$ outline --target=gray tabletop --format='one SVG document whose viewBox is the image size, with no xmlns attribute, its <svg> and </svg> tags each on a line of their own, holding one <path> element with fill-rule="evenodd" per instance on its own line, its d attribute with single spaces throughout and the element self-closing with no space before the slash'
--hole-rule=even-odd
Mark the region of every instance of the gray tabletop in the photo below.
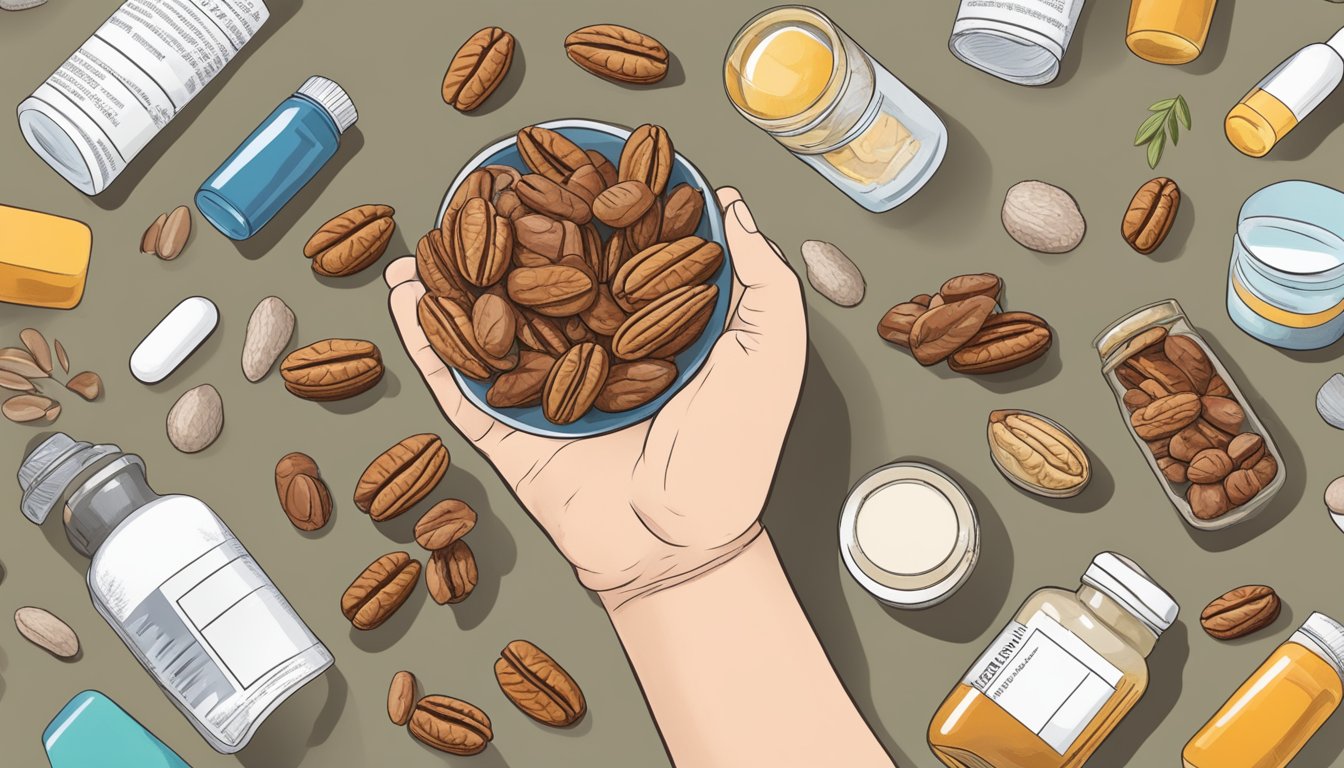
<svg viewBox="0 0 1344 768">
<path fill-rule="evenodd" d="M 78 218 L 94 228 L 94 261 L 84 302 L 70 313 L 0 305 L 1 347 L 29 325 L 66 344 L 75 367 L 103 373 L 108 395 L 94 404 L 68 397 L 56 427 L 82 439 L 115 442 L 144 457 L 155 489 L 198 496 L 226 520 L 335 655 L 336 666 L 275 713 L 248 748 L 233 758 L 212 753 L 95 612 L 82 581 L 86 566 L 54 520 L 40 530 L 19 516 L 17 488 L 0 523 L 0 615 L 26 604 L 50 608 L 77 629 L 85 649 L 77 662 L 59 662 L 0 626 L 0 763 L 41 765 L 40 731 L 72 693 L 91 687 L 111 695 L 193 765 L 666 765 L 664 751 L 607 618 L 484 461 L 444 422 L 395 337 L 377 268 L 348 279 L 315 279 L 300 247 L 320 222 L 357 203 L 393 204 L 399 226 L 389 251 L 404 255 L 432 221 L 447 183 L 475 150 L 523 125 L 565 116 L 662 125 L 714 183 L 739 186 L 761 225 L 801 269 L 800 242 L 816 237 L 841 245 L 866 273 L 869 297 L 856 309 L 839 309 L 808 289 L 810 344 L 806 385 L 765 517 L 802 603 L 857 704 L 901 766 L 937 766 L 923 741 L 929 717 L 985 643 L 1034 588 L 1074 585 L 1093 554 L 1110 548 L 1135 558 L 1181 601 L 1183 617 L 1156 645 L 1150 691 L 1089 765 L 1166 765 L 1233 688 L 1313 610 L 1344 614 L 1331 569 L 1344 542 L 1320 503 L 1324 486 L 1340 473 L 1340 436 L 1314 413 L 1313 393 L 1337 367 L 1338 348 L 1290 354 L 1254 342 L 1229 321 L 1223 297 L 1236 209 L 1253 190 L 1289 177 L 1337 184 L 1344 153 L 1344 96 L 1331 98 L 1266 160 L 1243 158 L 1221 136 L 1222 115 L 1264 74 L 1291 52 L 1344 26 L 1344 8 L 1321 0 L 1221 1 L 1205 54 L 1184 68 L 1143 63 L 1123 46 L 1126 2 L 1091 0 L 1056 83 L 1035 90 L 1006 84 L 959 63 L 945 48 L 956 3 L 830 1 L 822 9 L 937 109 L 951 132 L 946 162 L 928 187 L 894 213 L 867 214 L 735 113 L 723 94 L 720 63 L 729 38 L 762 4 L 725 0 L 666 3 L 445 3 L 270 0 L 273 18 L 262 35 L 163 132 L 106 193 L 90 199 L 71 188 L 25 147 L 13 120 L 0 121 L 0 202 Z M 1260 518 L 1219 534 L 1184 527 L 1125 430 L 1090 343 L 1102 326 L 1139 305 L 1176 297 L 1234 373 L 1285 454 L 1287 485 Z M 983 523 L 983 559 L 963 590 L 942 606 L 914 614 L 881 607 L 843 571 L 835 526 L 846 489 L 873 466 L 914 456 L 950 471 L 968 490 Z M 478 591 L 459 607 L 437 607 L 422 590 L 382 629 L 357 633 L 337 610 L 339 593 L 369 560 L 410 543 L 415 514 L 376 527 L 349 501 L 358 474 L 378 451 L 419 430 L 443 434 L 454 462 L 436 496 L 460 496 L 483 513 L 471 540 L 482 572 Z M 137 252 L 141 230 L 159 213 L 183 203 L 244 135 L 310 74 L 328 75 L 350 90 L 361 114 L 334 161 L 257 238 L 234 245 L 200 221 L 185 254 L 169 264 Z M 1042 314 L 1058 332 L 1049 359 L 1022 372 L 978 379 L 923 368 L 872 330 L 886 308 L 962 272 L 1002 274 L 1008 307 Z M 238 364 L 247 313 L 272 292 L 295 308 L 300 344 L 331 336 L 370 338 L 386 352 L 388 376 L 371 394 L 329 406 L 294 399 L 274 374 L 257 385 L 244 380 Z M 1069 427 L 1090 449 L 1096 477 L 1081 498 L 1052 504 L 1019 492 L 993 469 L 983 437 L 988 411 L 1009 406 L 1041 411 Z M 1131 141 L 1149 103 L 1181 93 L 1190 103 L 1195 124 L 1157 169 L 1177 180 L 1186 194 L 1170 242 L 1149 258 L 1122 243 L 1118 224 L 1133 191 L 1153 174 Z M 53 0 L 37 10 L 0 14 L 0 104 L 17 104 L 117 6 L 116 0 Z M 496 720 L 495 745 L 477 758 L 450 758 L 424 749 L 387 721 L 383 702 L 392 673 L 412 669 L 428 689 L 477 702 Z M 491 667 L 500 647 L 517 636 L 533 640 L 558 658 L 582 684 L 592 711 L 574 730 L 554 731 L 530 722 L 498 693 Z M 622 22 L 660 38 L 676 55 L 670 78 L 653 88 L 624 88 L 593 78 L 565 60 L 560 42 L 571 29 L 593 22 Z M 997 217 L 1004 190 L 1027 177 L 1062 185 L 1079 200 L 1090 231 L 1074 253 L 1032 254 L 1007 239 Z M 192 293 L 210 296 L 222 310 L 221 328 L 181 370 L 154 387 L 135 383 L 126 367 L 131 348 L 170 307 Z M 450 55 L 470 32 L 493 23 L 514 32 L 521 47 L 506 83 L 476 115 L 464 116 L 443 105 L 438 87 Z M 334 522 L 316 537 L 297 534 L 278 509 L 271 477 L 276 459 L 298 449 L 317 458 L 338 502 Z M 1239 642 L 1216 643 L 1200 631 L 1197 612 L 1211 598 L 1243 583 L 1270 583 L 1283 593 L 1286 609 L 1272 628 Z M 182 391 L 208 381 L 222 392 L 227 419 L 221 440 L 199 455 L 178 454 L 164 438 L 164 414 Z M 1338 762 L 1344 726 L 1330 721 L 1294 765 L 1321 768 Z M 11 471 L 43 428 L 0 424 L 0 470 Z M 806 727 L 803 700 L 786 732 Z"/>
</svg>

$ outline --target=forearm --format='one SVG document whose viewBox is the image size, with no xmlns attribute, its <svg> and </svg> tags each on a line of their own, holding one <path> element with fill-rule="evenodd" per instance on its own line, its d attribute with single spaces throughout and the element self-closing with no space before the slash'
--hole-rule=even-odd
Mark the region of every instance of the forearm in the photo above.
<svg viewBox="0 0 1344 768">
<path fill-rule="evenodd" d="M 631 661 L 672 758 L 679 768 L 837 765 L 852 768 L 889 767 L 893 765 L 843 689 L 791 589 L 769 537 L 763 532 L 735 558 L 688 582 L 610 607 L 611 618 Z"/>
</svg>

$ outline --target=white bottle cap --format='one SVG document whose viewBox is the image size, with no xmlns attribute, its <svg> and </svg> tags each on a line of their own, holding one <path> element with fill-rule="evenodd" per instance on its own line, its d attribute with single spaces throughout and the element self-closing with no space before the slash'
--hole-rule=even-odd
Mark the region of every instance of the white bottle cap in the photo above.
<svg viewBox="0 0 1344 768">
<path fill-rule="evenodd" d="M 1343 57 L 1344 57 L 1344 28 L 1340 28 L 1330 39 L 1326 41 L 1326 45 L 1331 47 Z"/>
<path fill-rule="evenodd" d="M 1325 654 L 1324 659 L 1344 678 L 1344 626 L 1327 615 L 1317 612 L 1313 612 L 1298 631 L 1290 638 L 1290 642 L 1299 642 L 1304 638 Z"/>
<path fill-rule="evenodd" d="M 339 132 L 343 133 L 358 120 L 358 113 L 349 95 L 334 81 L 320 76 L 312 76 L 298 89 L 297 93 L 315 101 L 328 113 L 336 124 Z"/>
<path fill-rule="evenodd" d="M 19 510 L 32 522 L 41 525 L 62 499 L 71 482 L 84 471 L 99 461 L 118 452 L 119 448 L 112 444 L 98 445 L 76 441 L 63 433 L 56 433 L 35 448 L 23 461 L 18 472 L 18 480 L 23 493 Z"/>
<path fill-rule="evenodd" d="M 1098 590 L 1117 602 L 1142 622 L 1157 635 L 1168 629 L 1177 617 L 1179 607 L 1173 597 L 1164 590 L 1141 568 L 1131 560 L 1115 553 L 1103 552 L 1095 557 L 1082 578 L 1082 583 Z"/>
</svg>

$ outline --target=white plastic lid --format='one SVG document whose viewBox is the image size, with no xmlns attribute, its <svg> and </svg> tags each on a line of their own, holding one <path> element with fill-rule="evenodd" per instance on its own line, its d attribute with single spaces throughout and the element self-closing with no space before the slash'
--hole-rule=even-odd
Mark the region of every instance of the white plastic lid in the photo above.
<svg viewBox="0 0 1344 768">
<path fill-rule="evenodd" d="M 1177 617 L 1179 607 L 1174 598 L 1153 581 L 1146 572 L 1131 560 L 1115 553 L 1103 552 L 1095 557 L 1082 578 L 1082 583 L 1098 590 L 1119 603 L 1157 635 L 1168 629 Z"/>
<path fill-rule="evenodd" d="M 1344 58 L 1344 28 L 1340 28 L 1330 39 L 1326 41 L 1326 45 L 1330 46 Z"/>
<path fill-rule="evenodd" d="M 1344 678 L 1344 626 L 1327 615 L 1314 611 L 1289 641 L 1299 641 L 1302 635 L 1327 655 L 1325 659 L 1340 675 Z"/>
<path fill-rule="evenodd" d="M 336 124 L 340 133 L 344 132 L 358 120 L 358 113 L 349 95 L 335 81 L 319 76 L 312 76 L 300 87 L 296 93 L 316 101 L 331 117 Z"/>
</svg>

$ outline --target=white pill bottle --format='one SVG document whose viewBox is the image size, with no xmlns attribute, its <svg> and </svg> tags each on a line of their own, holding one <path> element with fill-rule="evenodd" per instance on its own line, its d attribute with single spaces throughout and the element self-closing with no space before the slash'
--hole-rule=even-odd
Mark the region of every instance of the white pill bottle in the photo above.
<svg viewBox="0 0 1344 768">
<path fill-rule="evenodd" d="M 127 0 L 16 109 L 23 138 L 43 160 L 79 190 L 91 196 L 102 192 L 146 145 L 233 59 L 270 17 L 263 0 Z"/>
</svg>

